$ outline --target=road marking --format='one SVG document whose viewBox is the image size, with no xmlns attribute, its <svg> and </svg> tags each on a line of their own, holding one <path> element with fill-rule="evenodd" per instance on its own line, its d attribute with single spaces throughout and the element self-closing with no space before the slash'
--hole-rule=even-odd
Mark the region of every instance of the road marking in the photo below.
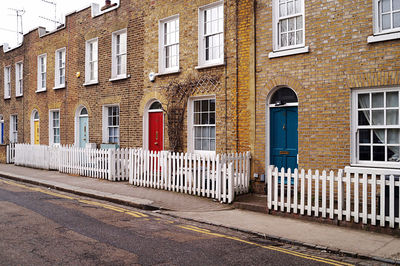
<svg viewBox="0 0 400 266">
<path fill-rule="evenodd" d="M 90 205 L 98 206 L 107 209 L 122 213 L 124 213 L 132 216 L 138 218 L 148 217 L 149 216 L 140 212 L 130 210 L 123 208 L 118 207 L 111 205 L 101 203 L 89 200 L 85 200 L 74 197 L 72 197 L 65 195 L 49 191 L 48 190 L 34 187 L 31 187 L 13 182 L 0 179 L 2 182 L 11 185 L 19 187 L 38 192 L 43 193 L 57 197 L 62 198 L 73 200 L 76 200 L 82 203 L 84 203 Z"/>
<path fill-rule="evenodd" d="M 294 251 L 274 246 L 268 246 L 249 241 L 235 237 L 230 236 L 222 234 L 210 232 L 209 230 L 205 229 L 197 229 L 193 226 L 187 225 L 178 225 L 178 227 L 188 230 L 194 231 L 200 233 L 214 236 L 228 239 L 233 240 L 262 248 L 272 250 L 302 258 L 315 261 L 321 262 L 332 265 L 336 265 L 340 266 L 344 265 L 348 266 L 353 265 L 347 263 L 334 260 L 326 258 L 323 258 Z"/>
</svg>

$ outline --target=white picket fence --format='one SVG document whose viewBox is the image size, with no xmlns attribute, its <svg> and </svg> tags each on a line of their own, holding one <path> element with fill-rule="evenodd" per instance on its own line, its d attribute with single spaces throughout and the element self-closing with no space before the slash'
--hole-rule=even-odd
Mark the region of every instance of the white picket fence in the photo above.
<svg viewBox="0 0 400 266">
<path fill-rule="evenodd" d="M 380 226 L 384 227 L 388 225 L 392 228 L 400 228 L 400 201 L 399 197 L 400 185 L 399 176 L 400 172 L 393 171 L 389 172 L 377 169 L 347 168 L 336 173 L 332 171 L 315 172 L 295 169 L 292 173 L 290 169 L 286 171 L 282 168 L 280 172 L 278 168 L 269 167 L 267 175 L 267 196 L 268 208 L 272 210 L 311 216 L 350 221 L 357 223 L 361 222 L 365 224 L 377 225 L 378 220 Z"/>
<path fill-rule="evenodd" d="M 154 152 L 141 150 L 132 150 L 130 155 L 132 161 L 129 180 L 131 184 L 138 186 L 149 187 L 201 196 L 214 198 L 224 202 L 231 203 L 235 194 L 247 193 L 249 189 L 250 165 L 250 153 L 209 156 L 196 154 L 184 153 Z"/>
<path fill-rule="evenodd" d="M 11 164 L 14 163 L 15 157 L 15 143 L 10 143 L 7 145 L 6 156 L 6 162 L 7 164 Z"/>
<path fill-rule="evenodd" d="M 128 180 L 134 185 L 174 191 L 218 199 L 220 201 L 231 203 L 235 195 L 249 192 L 250 174 L 250 153 L 232 154 L 225 154 L 213 156 L 200 155 L 187 153 L 155 152 L 145 151 L 141 149 L 100 149 L 80 148 L 72 146 L 50 146 L 23 144 L 17 144 L 15 161 L 16 165 L 45 169 L 57 170 L 63 173 L 72 174 L 115 181 Z"/>
</svg>

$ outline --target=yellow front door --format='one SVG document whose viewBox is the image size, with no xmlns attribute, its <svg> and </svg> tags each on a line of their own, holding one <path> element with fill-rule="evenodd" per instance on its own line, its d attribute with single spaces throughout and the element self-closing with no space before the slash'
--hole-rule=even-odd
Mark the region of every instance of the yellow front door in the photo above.
<svg viewBox="0 0 400 266">
<path fill-rule="evenodd" d="M 39 144 L 39 121 L 34 121 L 34 144 Z"/>
</svg>

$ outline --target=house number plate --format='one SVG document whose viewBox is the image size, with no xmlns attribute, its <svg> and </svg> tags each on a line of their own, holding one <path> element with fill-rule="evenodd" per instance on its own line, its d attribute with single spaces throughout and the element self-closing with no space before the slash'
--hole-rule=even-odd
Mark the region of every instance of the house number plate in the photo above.
<svg viewBox="0 0 400 266">
<path fill-rule="evenodd" d="M 280 151 L 280 155 L 289 155 L 289 151 Z"/>
</svg>

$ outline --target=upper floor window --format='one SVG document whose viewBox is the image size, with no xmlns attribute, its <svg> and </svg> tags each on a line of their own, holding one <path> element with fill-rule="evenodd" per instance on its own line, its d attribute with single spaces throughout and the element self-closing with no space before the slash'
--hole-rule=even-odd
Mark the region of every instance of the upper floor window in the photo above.
<svg viewBox="0 0 400 266">
<path fill-rule="evenodd" d="M 274 50 L 286 49 L 300 47 L 304 46 L 304 38 L 305 34 L 304 27 L 304 0 L 273 0 L 274 36 Z"/>
<path fill-rule="evenodd" d="M 174 16 L 160 21 L 159 38 L 160 45 L 159 50 L 159 72 L 163 73 L 171 71 L 179 71 L 179 16 Z"/>
<path fill-rule="evenodd" d="M 16 80 L 15 79 L 16 89 L 16 96 L 22 96 L 23 94 L 23 63 L 21 62 L 17 62 L 15 66 L 16 70 L 15 76 Z"/>
<path fill-rule="evenodd" d="M 202 7 L 199 10 L 199 66 L 210 64 L 220 64 L 224 62 L 224 17 L 223 2 L 218 2 L 213 4 Z"/>
<path fill-rule="evenodd" d="M 8 66 L 4 68 L 4 99 L 9 99 L 11 96 L 11 66 Z"/>
<path fill-rule="evenodd" d="M 118 105 L 114 105 L 112 106 L 105 106 L 103 110 L 103 140 L 106 144 L 107 143 L 119 144 L 119 120 L 120 116 L 119 111 L 119 107 Z"/>
<path fill-rule="evenodd" d="M 85 59 L 86 57 L 85 64 L 85 82 L 88 83 L 97 83 L 98 81 L 98 39 L 96 38 L 86 42 L 86 54 Z"/>
<path fill-rule="evenodd" d="M 65 75 L 66 55 L 66 48 L 60 48 L 62 49 L 58 49 L 55 54 L 55 88 L 58 88 L 65 87 Z"/>
<path fill-rule="evenodd" d="M 123 29 L 112 34 L 112 78 L 125 78 L 126 76 L 127 51 L 127 30 Z"/>
<path fill-rule="evenodd" d="M 54 111 L 50 111 L 49 136 L 49 141 L 50 145 L 56 145 L 60 144 L 60 111 L 58 110 L 52 110 Z"/>
<path fill-rule="evenodd" d="M 18 120 L 17 115 L 11 115 L 10 118 L 10 142 L 15 143 L 19 142 L 18 141 Z"/>
<path fill-rule="evenodd" d="M 400 0 L 377 0 L 375 4 L 376 6 L 375 11 L 376 9 L 377 14 L 376 15 L 377 20 L 378 32 L 384 32 L 396 30 L 400 30 Z"/>
<path fill-rule="evenodd" d="M 370 166 L 396 167 L 400 167 L 400 126 L 399 115 L 400 105 L 399 98 L 400 89 L 390 89 L 387 88 L 383 89 L 374 89 L 353 91 L 353 103 L 352 136 L 356 149 L 352 151 L 353 155 L 353 162 Z"/>
<path fill-rule="evenodd" d="M 44 91 L 46 90 L 46 86 L 47 66 L 47 55 L 45 54 L 38 56 L 38 61 L 37 86 L 37 92 Z"/>
</svg>

